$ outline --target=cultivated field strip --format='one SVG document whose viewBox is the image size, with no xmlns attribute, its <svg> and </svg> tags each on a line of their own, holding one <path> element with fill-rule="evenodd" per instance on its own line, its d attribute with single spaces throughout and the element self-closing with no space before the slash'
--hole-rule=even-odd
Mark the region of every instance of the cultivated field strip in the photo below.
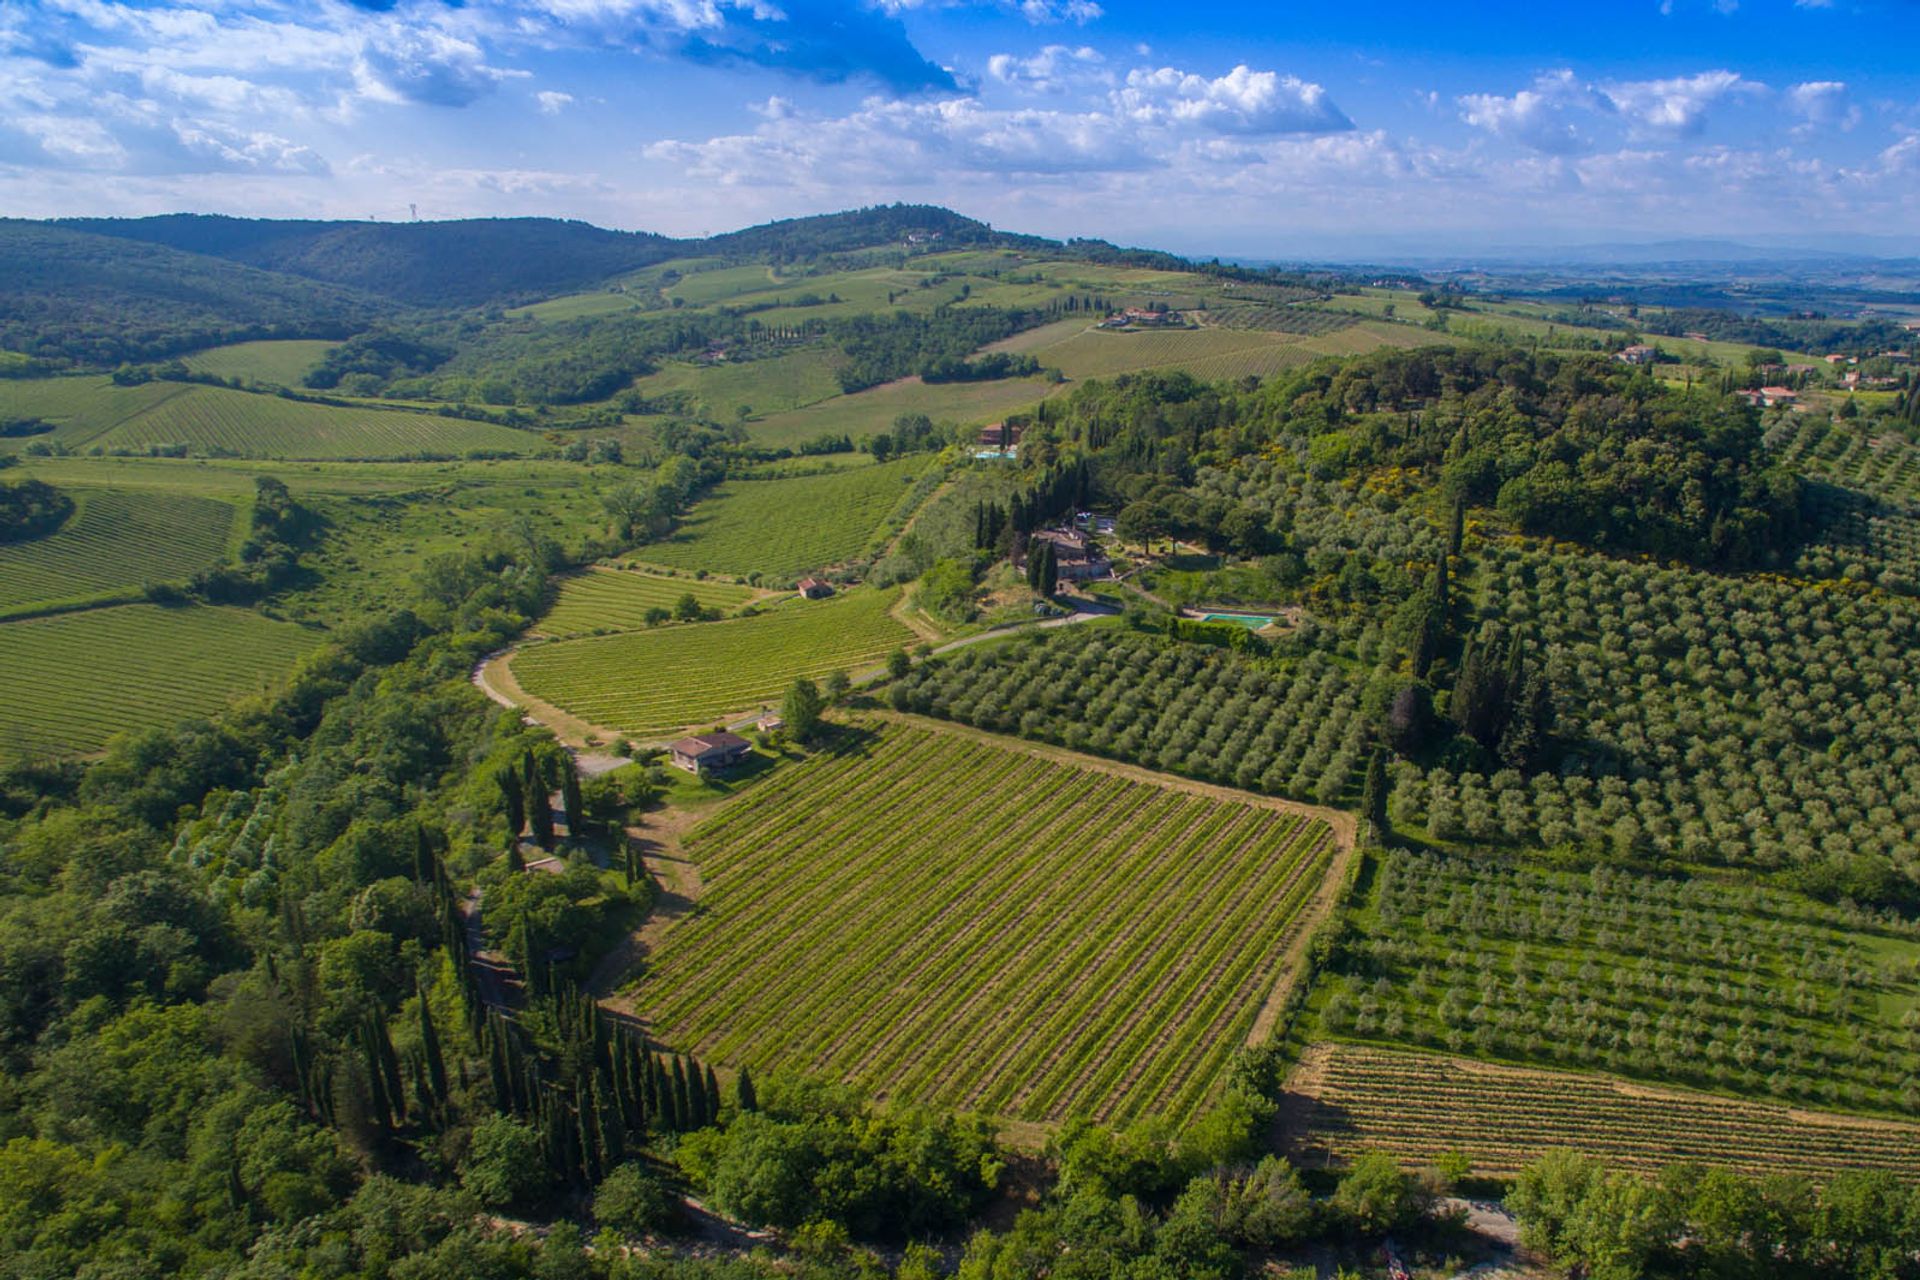
<svg viewBox="0 0 1920 1280">
<path fill-rule="evenodd" d="M 83 753 L 97 749 L 118 731 L 168 725 L 186 717 L 217 712 L 234 697 L 259 691 L 282 676 L 297 657 L 320 641 L 317 633 L 240 609 L 205 606 L 164 608 L 144 603 L 0 624 L 0 687 L 8 691 L 0 706 L 0 757 Z"/>
<path fill-rule="evenodd" d="M 657 608 L 670 610 L 689 593 L 704 607 L 729 612 L 747 603 L 756 594 L 752 588 L 729 583 L 624 570 L 598 569 L 565 579 L 555 606 L 534 628 L 539 635 L 562 638 L 646 628 L 648 611 Z"/>
<path fill-rule="evenodd" d="M 648 544 L 634 552 L 636 558 L 669 568 L 740 574 L 759 572 L 775 577 L 796 576 L 860 557 L 909 491 L 912 480 L 927 463 L 922 457 L 866 466 L 851 466 L 819 474 L 767 480 L 731 479 L 701 501 L 671 537 Z"/>
<path fill-rule="evenodd" d="M 531 645 L 513 657 L 511 672 L 525 691 L 589 723 L 631 735 L 647 735 L 713 721 L 722 716 L 777 701 L 797 676 L 821 679 L 836 671 L 852 672 L 875 664 L 893 650 L 916 641 L 916 634 L 889 615 L 899 591 L 854 590 L 825 601 L 795 601 L 751 617 Z"/>
<path fill-rule="evenodd" d="M 1447 1150 L 1461 1150 L 1480 1173 L 1508 1174 L 1548 1149 L 1570 1148 L 1604 1158 L 1614 1166 L 1652 1170 L 1683 1159 L 1725 1165 L 1751 1172 L 1797 1171 L 1819 1176 L 1846 1169 L 1886 1169 L 1908 1179 L 1920 1179 L 1920 1127 L 1810 1112 L 1692 1092 L 1631 1086 L 1605 1077 L 1510 1068 L 1414 1053 L 1326 1043 L 1308 1051 L 1289 1086 L 1301 1100 L 1288 1133 L 1296 1156 L 1309 1164 L 1336 1163 L 1362 1149 L 1384 1149 L 1410 1162 L 1427 1161 Z"/>
<path fill-rule="evenodd" d="M 77 508 L 62 527 L 51 534 L 25 542 L 0 545 L 0 610 L 140 588 L 143 584 L 182 581 L 222 558 L 237 513 L 233 504 L 215 499 L 175 494 L 70 489 Z"/>
<path fill-rule="evenodd" d="M 849 1079 L 885 1096 L 1038 1121 L 1083 1114 L 1122 1122 L 1150 1112 L 1185 1121 L 1210 1100 L 1278 978 L 1286 946 L 1332 861 L 1336 841 L 1320 820 L 1226 793 L 1156 783 L 964 734 L 912 725 L 887 725 L 863 750 L 811 762 L 766 782 L 694 832 L 687 845 L 707 884 L 701 912 L 672 927 L 651 959 L 637 1001 L 665 1042 L 759 1070 L 790 1068 Z"/>
</svg>

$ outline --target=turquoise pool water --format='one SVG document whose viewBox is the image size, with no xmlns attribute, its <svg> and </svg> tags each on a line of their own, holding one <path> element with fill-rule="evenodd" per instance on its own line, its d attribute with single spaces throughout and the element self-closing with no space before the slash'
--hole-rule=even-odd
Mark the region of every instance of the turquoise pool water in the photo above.
<svg viewBox="0 0 1920 1280">
<path fill-rule="evenodd" d="M 1246 627 L 1251 630 L 1258 630 L 1274 620 L 1269 616 L 1220 613 L 1208 613 L 1201 620 L 1207 622 L 1223 622 L 1232 623 Z"/>
</svg>

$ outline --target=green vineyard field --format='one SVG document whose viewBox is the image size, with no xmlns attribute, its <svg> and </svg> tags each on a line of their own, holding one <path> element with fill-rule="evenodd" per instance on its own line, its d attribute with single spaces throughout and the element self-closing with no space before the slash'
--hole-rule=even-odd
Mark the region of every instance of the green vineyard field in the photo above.
<svg viewBox="0 0 1920 1280">
<path fill-rule="evenodd" d="M 9 695 L 0 705 L 0 757 L 77 754 L 96 750 L 118 731 L 168 725 L 186 717 L 213 713 L 235 697 L 259 691 L 282 676 L 298 656 L 318 643 L 318 633 L 239 609 L 204 606 L 163 608 L 144 603 L 0 624 L 0 685 Z"/>
<path fill-rule="evenodd" d="M 621 570 L 596 570 L 575 576 L 563 582 L 556 606 L 535 625 L 537 634 L 560 638 L 639 629 L 647 625 L 645 615 L 653 608 L 672 609 L 685 595 L 692 594 L 703 607 L 732 612 L 755 596 L 754 589 L 729 583 Z"/>
<path fill-rule="evenodd" d="M 1287 1086 L 1294 1100 L 1288 1125 L 1290 1155 L 1306 1167 L 1336 1164 L 1364 1149 L 1384 1150 L 1411 1164 L 1429 1162 L 1448 1150 L 1465 1153 L 1477 1173 L 1507 1176 L 1550 1149 L 1566 1148 L 1603 1158 L 1614 1167 L 1652 1171 L 1684 1159 L 1756 1172 L 1794 1171 L 1819 1176 L 1847 1169 L 1883 1169 L 1910 1180 L 1920 1177 L 1920 1127 L 1849 1118 L 1697 1093 L 1631 1086 L 1604 1077 L 1509 1068 L 1421 1054 L 1323 1043 L 1308 1050 Z"/>
<path fill-rule="evenodd" d="M 672 568 L 742 574 L 758 571 L 774 578 L 795 576 L 859 557 L 907 492 L 909 484 L 926 464 L 924 457 L 779 480 L 730 480 L 713 491 L 671 537 L 645 545 L 633 553 L 637 559 Z"/>
<path fill-rule="evenodd" d="M 710 724 L 722 716 L 776 702 L 796 676 L 823 678 L 835 671 L 853 672 L 916 640 L 915 634 L 888 614 L 899 591 L 856 590 L 826 601 L 796 601 L 752 617 L 532 645 L 514 657 L 512 674 L 525 691 L 589 722 L 624 733 L 651 736 L 686 726 Z"/>
<path fill-rule="evenodd" d="M 57 378 L 0 381 L 0 417 L 34 417 L 53 423 L 56 429 L 44 437 L 75 451 L 144 452 L 158 447 L 183 446 L 196 453 L 299 460 L 404 458 L 422 455 L 459 456 L 469 452 L 530 453 L 542 447 L 537 436 L 493 424 L 388 410 L 337 407 L 196 384 L 153 382 L 122 388 L 103 378 Z"/>
<path fill-rule="evenodd" d="M 300 387 L 305 374 L 312 370 L 338 343 L 322 340 L 265 340 L 232 344 L 208 349 L 186 357 L 184 362 L 192 372 L 226 378 L 235 378 L 292 388 Z"/>
<path fill-rule="evenodd" d="M 236 506 L 222 500 L 178 494 L 77 489 L 68 491 L 77 508 L 64 525 L 52 534 L 23 543 L 0 545 L 0 612 L 46 603 L 71 601 L 118 591 L 134 590 L 147 583 L 178 582 L 223 558 L 235 520 Z"/>
<path fill-rule="evenodd" d="M 1158 785 L 1150 776 L 1073 758 L 1048 756 L 969 733 L 890 723 L 863 747 L 809 762 L 759 787 L 696 831 L 687 845 L 707 886 L 698 912 L 667 932 L 637 990 L 638 1003 L 666 1042 L 728 1063 L 833 1074 L 892 1098 L 1035 1121 L 1085 1115 L 1121 1123 L 1147 1114 L 1185 1122 L 1213 1097 L 1284 973 L 1337 853 L 1333 829 L 1307 814 L 1215 789 Z"/>
</svg>

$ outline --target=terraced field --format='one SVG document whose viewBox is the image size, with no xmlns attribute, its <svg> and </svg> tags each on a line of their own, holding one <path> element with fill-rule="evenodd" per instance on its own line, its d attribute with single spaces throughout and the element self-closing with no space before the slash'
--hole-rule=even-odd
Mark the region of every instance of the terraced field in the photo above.
<svg viewBox="0 0 1920 1280">
<path fill-rule="evenodd" d="M 236 518 L 235 505 L 218 499 L 165 493 L 71 489 L 76 509 L 60 530 L 29 542 L 0 545 L 0 613 L 36 604 L 71 601 L 137 588 L 147 583 L 180 581 L 222 558 Z"/>
<path fill-rule="evenodd" d="M 710 725 L 725 715 L 776 702 L 798 675 L 822 678 L 837 670 L 851 672 L 875 664 L 892 651 L 918 638 L 888 614 L 899 591 L 856 590 L 824 601 L 795 601 L 757 616 L 528 646 L 512 659 L 512 675 L 526 692 L 594 725 L 639 737 L 656 737 L 687 726 Z"/>
<path fill-rule="evenodd" d="M 909 485 L 928 460 L 922 456 L 880 465 L 855 467 L 824 474 L 773 480 L 731 480 L 716 488 L 670 538 L 648 544 L 633 553 L 636 558 L 671 568 L 740 574 L 760 572 L 772 578 L 792 577 L 860 557 L 892 511 L 908 496 Z"/>
<path fill-rule="evenodd" d="M 1363 1149 L 1384 1149 L 1410 1163 L 1426 1162 L 1451 1149 L 1465 1153 L 1478 1173 L 1508 1175 L 1547 1150 L 1566 1147 L 1604 1158 L 1614 1167 L 1654 1170 L 1683 1159 L 1725 1165 L 1755 1173 L 1791 1170 L 1819 1176 L 1846 1169 L 1886 1169 L 1908 1179 L 1920 1178 L 1920 1128 L 1728 1099 L 1708 1094 L 1633 1086 L 1599 1076 L 1524 1070 L 1421 1054 L 1325 1043 L 1310 1048 L 1287 1085 L 1295 1100 L 1287 1128 L 1292 1157 L 1308 1166 L 1338 1163 Z"/>
<path fill-rule="evenodd" d="M 194 453 L 297 460 L 406 458 L 425 455 L 454 457 L 473 452 L 525 454 L 539 451 L 543 444 L 535 435 L 492 424 L 387 410 L 336 407 L 196 384 L 154 382 L 119 388 L 106 378 L 60 378 L 0 381 L 0 417 L 39 417 L 56 425 L 47 437 L 71 449 L 142 452 L 161 446 L 183 446 Z"/>
<path fill-rule="evenodd" d="M 338 344 L 323 340 L 264 340 L 215 347 L 187 356 L 184 362 L 193 372 L 227 378 L 235 377 L 290 388 L 300 388 L 302 378 Z"/>
<path fill-rule="evenodd" d="M 1184 1123 L 1211 1098 L 1289 965 L 1289 944 L 1303 934 L 1337 853 L 1333 829 L 1307 814 L 1220 789 L 1160 784 L 1148 774 L 923 725 L 889 723 L 862 747 L 807 763 L 758 787 L 694 832 L 687 846 L 706 884 L 700 912 L 674 925 L 651 957 L 635 1001 L 667 1043 L 730 1063 L 833 1074 L 894 1098 L 1037 1121 L 1085 1114 L 1120 1123 L 1149 1113 Z"/>
<path fill-rule="evenodd" d="M 0 685 L 8 694 L 0 703 L 0 758 L 32 754 L 78 754 L 98 749 L 117 731 L 169 724 L 191 716 L 213 713 L 235 697 L 258 691 L 280 678 L 298 656 L 319 643 L 320 634 L 242 609 L 205 606 L 169 608 L 137 604 L 0 624 Z"/>
<path fill-rule="evenodd" d="M 670 610 L 689 593 L 704 607 L 729 612 L 742 606 L 757 594 L 752 588 L 729 583 L 624 570 L 599 569 L 569 578 L 563 583 L 556 606 L 535 625 L 537 634 L 559 638 L 641 629 L 647 625 L 645 614 L 656 607 Z"/>
</svg>

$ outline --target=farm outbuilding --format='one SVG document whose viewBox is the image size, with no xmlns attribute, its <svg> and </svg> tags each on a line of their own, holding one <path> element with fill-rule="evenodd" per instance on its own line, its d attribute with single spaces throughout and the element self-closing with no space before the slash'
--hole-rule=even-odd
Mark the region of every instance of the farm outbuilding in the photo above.
<svg viewBox="0 0 1920 1280">
<path fill-rule="evenodd" d="M 752 746 L 746 739 L 730 732 L 721 731 L 682 739 L 673 743 L 669 749 L 672 765 L 696 774 L 723 770 L 736 764 L 750 752 Z"/>
<path fill-rule="evenodd" d="M 821 599 L 829 597 L 835 593 L 832 586 L 826 582 L 812 577 L 808 577 L 800 580 L 797 585 L 798 592 L 806 599 Z"/>
</svg>

